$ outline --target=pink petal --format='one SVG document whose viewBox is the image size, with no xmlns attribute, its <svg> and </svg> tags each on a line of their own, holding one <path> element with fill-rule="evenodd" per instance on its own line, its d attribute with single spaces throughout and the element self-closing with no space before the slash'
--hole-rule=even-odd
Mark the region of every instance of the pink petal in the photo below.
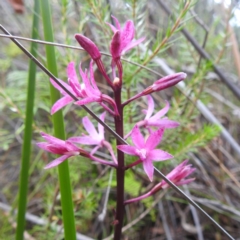
<svg viewBox="0 0 240 240">
<path fill-rule="evenodd" d="M 167 160 L 172 158 L 174 157 L 170 154 L 162 150 L 158 149 L 155 149 L 151 151 L 148 154 L 148 158 L 154 161 L 160 161 Z"/>
<path fill-rule="evenodd" d="M 121 31 L 121 50 L 122 50 L 127 47 L 128 44 L 133 40 L 135 31 L 134 26 L 134 25 L 133 21 L 129 20 L 128 20 L 125 25 Z"/>
<path fill-rule="evenodd" d="M 84 89 L 86 92 L 88 96 L 100 96 L 101 94 L 101 93 L 96 84 L 94 78 L 93 74 L 92 61 L 90 63 L 90 78 L 92 78 L 91 80 L 92 84 L 93 82 L 94 88 L 91 84 L 87 74 L 87 71 L 85 71 L 85 74 L 82 70 L 81 65 L 79 65 L 79 68 L 82 79 L 85 85 L 85 89 Z"/>
<path fill-rule="evenodd" d="M 152 120 L 152 118 L 151 118 L 147 120 L 147 125 L 150 126 L 154 126 L 164 128 L 175 128 L 179 126 L 180 124 L 177 122 L 172 120 L 164 119 L 156 120 Z"/>
<path fill-rule="evenodd" d="M 68 155 L 64 155 L 54 160 L 45 166 L 44 169 L 47 169 L 52 168 L 60 164 L 64 161 L 70 157 L 72 157 Z"/>
<path fill-rule="evenodd" d="M 110 26 L 110 27 L 113 32 L 114 33 L 119 30 L 114 26 L 111 24 L 106 22 L 106 24 Z"/>
<path fill-rule="evenodd" d="M 56 154 L 62 155 L 66 153 L 67 151 L 66 147 L 61 145 L 53 144 L 49 144 L 48 147 L 49 151 Z"/>
<path fill-rule="evenodd" d="M 110 47 L 110 51 L 113 59 L 116 59 L 120 57 L 121 53 L 121 35 L 120 31 L 116 31 L 112 39 Z"/>
<path fill-rule="evenodd" d="M 188 179 L 183 179 L 175 184 L 178 186 L 183 185 L 184 185 L 189 183 L 195 180 L 195 178 L 190 178 Z"/>
<path fill-rule="evenodd" d="M 70 62 L 68 65 L 67 70 L 68 80 L 69 84 L 73 90 L 76 94 L 76 95 L 81 97 L 81 86 L 80 86 L 78 78 L 76 73 L 75 68 L 74 62 Z"/>
<path fill-rule="evenodd" d="M 94 78 L 93 63 L 92 59 L 90 62 L 90 80 L 93 87 L 93 88 L 99 92 L 99 90 Z"/>
<path fill-rule="evenodd" d="M 48 150 L 49 143 L 44 142 L 43 142 L 36 143 L 37 146 L 42 149 L 48 152 L 50 152 L 49 148 Z"/>
<path fill-rule="evenodd" d="M 155 148 L 160 142 L 162 138 L 164 131 L 165 130 L 161 128 L 151 134 L 148 138 L 145 145 L 145 148 L 149 151 Z"/>
<path fill-rule="evenodd" d="M 176 167 L 168 174 L 165 176 L 169 179 L 175 178 L 175 176 L 179 174 L 181 172 L 181 168 L 182 170 L 188 162 L 188 160 L 186 160 L 181 163 Z"/>
<path fill-rule="evenodd" d="M 138 126 L 136 125 L 135 125 L 132 131 L 131 136 L 133 142 L 136 147 L 140 149 L 145 147 L 145 141 L 143 136 L 140 131 Z"/>
<path fill-rule="evenodd" d="M 53 86 L 58 90 L 59 90 L 59 91 L 62 95 L 66 95 L 67 94 L 54 80 L 50 78 L 50 81 Z M 57 80 L 70 92 L 74 94 L 71 88 L 68 84 L 63 81 L 59 79 Z"/>
<path fill-rule="evenodd" d="M 100 136 L 104 139 L 104 128 L 99 122 L 98 124 L 98 131 Z M 100 115 L 100 119 L 104 122 L 104 117 L 105 119 L 106 112 L 104 112 Z"/>
<path fill-rule="evenodd" d="M 86 98 L 85 98 L 81 100 L 75 102 L 74 104 L 78 105 L 82 106 L 80 105 L 85 105 L 89 103 L 95 102 L 99 102 L 100 100 L 100 98 L 98 97 L 88 97 Z"/>
<path fill-rule="evenodd" d="M 65 141 L 57 138 L 46 133 L 42 132 L 40 133 L 41 135 L 47 142 L 52 143 L 58 144 L 60 145 L 65 144 Z"/>
<path fill-rule="evenodd" d="M 94 155 L 94 154 L 101 146 L 102 145 L 97 145 L 96 147 L 91 150 L 90 155 Z"/>
<path fill-rule="evenodd" d="M 99 136 L 94 126 L 91 121 L 90 121 L 88 117 L 84 117 L 82 120 L 82 122 L 84 126 L 84 127 L 91 137 L 94 138 L 99 139 Z"/>
<path fill-rule="evenodd" d="M 89 81 L 87 74 L 84 72 L 83 71 L 81 67 L 81 63 L 79 66 L 79 68 L 80 74 L 85 85 L 85 89 L 84 89 L 89 97 L 90 95 L 91 97 L 92 92 L 91 91 L 92 88 Z"/>
<path fill-rule="evenodd" d="M 94 139 L 90 136 L 84 136 L 80 137 L 73 137 L 68 139 L 68 141 L 74 142 L 79 144 L 92 145 L 98 145 L 100 143 L 98 139 Z"/>
<path fill-rule="evenodd" d="M 80 149 L 69 141 L 67 139 L 65 142 L 65 146 L 67 150 L 67 151 L 71 152 L 75 152 L 78 153 Z"/>
<path fill-rule="evenodd" d="M 110 16 L 114 19 L 116 26 L 116 27 L 119 31 L 121 28 L 120 24 L 117 18 L 112 15 Z"/>
<path fill-rule="evenodd" d="M 105 146 L 107 148 L 111 155 L 113 160 L 116 164 L 118 164 L 117 160 L 111 145 L 109 142 L 105 141 L 103 141 L 103 146 Z"/>
<path fill-rule="evenodd" d="M 81 46 L 81 47 L 87 51 L 94 61 L 95 60 L 99 59 L 101 58 L 101 54 L 98 48 L 94 42 L 93 42 L 88 38 L 80 34 L 75 34 L 75 38 Z"/>
<path fill-rule="evenodd" d="M 74 84 L 75 85 L 79 88 L 80 88 L 80 86 L 78 78 L 75 70 L 75 66 L 74 62 L 70 62 L 67 67 L 67 72 L 68 78 L 70 78 Z"/>
<path fill-rule="evenodd" d="M 118 145 L 117 148 L 123 152 L 130 155 L 134 155 L 137 156 L 136 149 L 136 147 L 135 146 L 123 145 Z"/>
<path fill-rule="evenodd" d="M 144 170 L 149 178 L 152 183 L 153 177 L 154 168 L 151 160 L 145 159 L 147 160 L 143 161 L 143 166 Z"/>
<path fill-rule="evenodd" d="M 65 106 L 73 101 L 73 99 L 69 96 L 67 95 L 57 101 L 52 107 L 51 110 L 51 115 L 52 115 L 59 110 Z"/>
<path fill-rule="evenodd" d="M 154 110 L 154 103 L 153 98 L 149 95 L 147 95 L 148 104 L 148 108 L 146 114 L 145 120 L 150 118 Z"/>
<path fill-rule="evenodd" d="M 185 79 L 187 75 L 186 74 L 186 73 L 181 72 L 179 73 L 173 74 L 160 79 L 155 82 L 151 87 L 152 91 L 158 91 L 171 87 L 175 85 L 179 82 Z"/>
<path fill-rule="evenodd" d="M 134 40 L 127 45 L 122 51 L 122 56 L 124 54 L 131 49 L 138 45 L 145 40 L 145 37 L 143 37 L 139 39 L 134 41 Z"/>
<path fill-rule="evenodd" d="M 83 95 L 81 89 L 81 87 L 79 83 L 78 85 L 74 83 L 74 81 L 70 78 L 68 78 L 68 82 L 74 92 L 77 97 L 81 97 L 82 99 Z"/>
<path fill-rule="evenodd" d="M 170 106 L 169 105 L 168 101 L 166 101 L 166 106 L 158 112 L 153 116 L 152 117 L 151 119 L 154 120 L 160 119 L 161 117 L 165 115 L 168 111 Z"/>
</svg>

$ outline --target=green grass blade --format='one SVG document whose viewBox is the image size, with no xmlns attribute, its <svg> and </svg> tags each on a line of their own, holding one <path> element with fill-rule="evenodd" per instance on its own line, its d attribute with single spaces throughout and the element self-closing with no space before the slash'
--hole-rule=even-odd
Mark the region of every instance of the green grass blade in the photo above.
<svg viewBox="0 0 240 240">
<path fill-rule="evenodd" d="M 30 159 L 31 155 L 31 147 L 32 131 L 33 113 L 34 103 L 35 89 L 36 67 L 35 63 L 31 59 L 29 63 L 28 83 L 27 96 L 26 107 L 26 111 L 25 126 L 23 142 L 22 151 L 21 165 L 19 181 L 18 207 L 16 238 L 18 240 L 22 240 L 24 237 L 25 220 L 25 216 L 27 201 L 28 184 Z M 38 15 L 40 11 L 39 1 L 35 0 L 34 7 L 33 21 L 32 30 L 32 38 L 35 39 L 38 37 L 38 32 L 39 20 Z M 31 52 L 36 58 L 37 54 L 37 43 L 33 42 L 31 44 Z"/>
<path fill-rule="evenodd" d="M 75 222 L 74 215 L 72 197 L 72 193 L 69 172 L 68 161 L 64 161 L 63 163 L 58 166 L 59 178 L 60 185 L 61 201 L 63 217 L 65 240 L 75 240 L 76 238 Z M 48 0 L 41 0 L 41 6 L 44 32 L 44 36 L 46 41 L 54 42 L 52 24 L 50 5 Z M 53 119 L 54 131 L 55 136 L 61 139 L 65 139 L 64 123 L 62 113 L 62 111 L 59 111 L 53 115 Z M 56 60 L 54 47 L 46 45 L 47 67 L 57 78 L 58 74 Z M 50 84 L 50 89 L 51 99 L 52 105 L 59 99 L 60 95 L 58 91 Z"/>
</svg>

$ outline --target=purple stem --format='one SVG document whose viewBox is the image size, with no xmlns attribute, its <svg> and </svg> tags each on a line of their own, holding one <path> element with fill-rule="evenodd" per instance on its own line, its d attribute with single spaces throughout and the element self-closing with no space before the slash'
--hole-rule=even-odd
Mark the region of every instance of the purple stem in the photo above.
<svg viewBox="0 0 240 240">
<path fill-rule="evenodd" d="M 143 160 L 139 159 L 134 162 L 126 166 L 125 169 L 126 170 L 133 167 L 134 166 L 139 164 L 143 162 L 141 161 Z"/>
<path fill-rule="evenodd" d="M 124 154 L 121 150 L 117 150 L 117 155 L 118 165 L 116 170 L 117 172 L 117 203 L 116 210 L 115 223 L 114 240 L 119 240 L 121 239 L 121 235 L 123 223 L 124 215 L 124 175 L 125 171 L 124 166 Z M 119 115 L 120 116 L 115 116 L 115 127 L 116 133 L 120 135 L 119 136 L 123 137 L 123 109 L 121 103 L 121 87 L 117 88 L 114 92 L 115 94 L 115 101 L 118 109 Z M 122 144 L 118 139 L 117 141 L 117 145 L 121 145 Z"/>
<path fill-rule="evenodd" d="M 125 106 L 134 100 L 136 100 L 136 99 L 141 97 L 147 94 L 144 94 L 144 92 L 141 92 L 137 94 L 123 103 L 122 106 L 124 107 Z"/>
</svg>

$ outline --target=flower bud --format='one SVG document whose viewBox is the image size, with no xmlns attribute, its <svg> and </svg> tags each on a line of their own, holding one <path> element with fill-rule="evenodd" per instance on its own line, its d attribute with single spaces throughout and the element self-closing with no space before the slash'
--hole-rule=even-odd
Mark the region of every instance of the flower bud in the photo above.
<svg viewBox="0 0 240 240">
<path fill-rule="evenodd" d="M 152 85 L 152 88 L 153 92 L 158 91 L 171 87 L 175 85 L 179 82 L 185 79 L 187 75 L 186 73 L 180 72 L 181 73 L 177 73 L 169 75 L 158 80 Z"/>
<path fill-rule="evenodd" d="M 88 38 L 80 34 L 75 34 L 75 38 L 81 46 L 84 49 L 89 53 L 92 59 L 96 61 L 97 60 L 101 58 L 101 54 L 97 46 Z"/>
</svg>

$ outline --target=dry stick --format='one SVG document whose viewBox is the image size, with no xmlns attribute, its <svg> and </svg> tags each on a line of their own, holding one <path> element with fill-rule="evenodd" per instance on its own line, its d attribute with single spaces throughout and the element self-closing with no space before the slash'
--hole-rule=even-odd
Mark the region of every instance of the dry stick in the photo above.
<svg viewBox="0 0 240 240">
<path fill-rule="evenodd" d="M 219 164 L 220 167 L 232 180 L 239 188 L 240 190 L 240 183 L 236 178 L 230 171 L 218 158 L 209 147 L 204 147 L 205 149 L 217 164 Z"/>
<path fill-rule="evenodd" d="M 221 71 L 219 67 L 213 63 L 212 62 L 210 57 L 206 51 L 200 46 L 196 39 L 191 36 L 188 31 L 183 28 L 180 30 L 187 39 L 194 47 L 201 56 L 205 59 L 211 62 L 214 71 L 219 77 L 227 86 L 234 94 L 240 101 L 240 91 L 239 87 L 227 78 L 223 72 L 224 71 Z M 169 16 L 173 17 L 172 13 L 166 5 L 162 0 L 159 0 L 158 2 Z"/>
<path fill-rule="evenodd" d="M 196 203 L 190 198 L 179 188 L 171 181 L 160 171 L 157 168 L 153 167 L 156 171 L 161 177 L 163 179 L 190 203 L 203 213 L 206 216 L 216 225 L 218 229 L 222 231 L 222 233 L 226 235 L 230 239 L 234 240 L 234 238 L 223 228 L 210 216 Z M 43 66 L 43 64 L 38 61 L 23 45 L 13 38 L 10 39 L 32 60 L 50 77 L 67 93 L 76 101 L 78 101 L 78 99 L 62 85 L 54 75 Z M 81 107 L 87 112 L 105 128 L 119 140 L 120 142 L 128 145 L 128 143 L 123 139 L 113 130 L 106 124 L 100 119 L 87 107 L 83 105 Z M 8 35 L 12 35 L 1 25 L 0 24 L 0 29 L 2 29 L 2 31 Z"/>
</svg>

